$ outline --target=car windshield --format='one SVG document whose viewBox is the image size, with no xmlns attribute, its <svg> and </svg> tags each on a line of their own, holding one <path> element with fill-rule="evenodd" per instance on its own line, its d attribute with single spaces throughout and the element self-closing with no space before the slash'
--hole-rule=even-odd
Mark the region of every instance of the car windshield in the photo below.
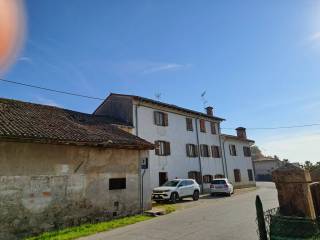
<svg viewBox="0 0 320 240">
<path fill-rule="evenodd" d="M 212 184 L 224 184 L 227 182 L 224 180 L 214 180 L 213 179 Z"/>
<path fill-rule="evenodd" d="M 173 187 L 177 186 L 177 184 L 181 181 L 175 180 L 170 180 L 172 181 L 168 181 L 162 185 L 165 186 Z"/>
</svg>

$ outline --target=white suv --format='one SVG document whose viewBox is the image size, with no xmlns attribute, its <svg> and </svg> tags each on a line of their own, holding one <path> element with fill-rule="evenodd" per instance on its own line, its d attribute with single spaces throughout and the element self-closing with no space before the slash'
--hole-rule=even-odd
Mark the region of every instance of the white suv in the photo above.
<svg viewBox="0 0 320 240">
<path fill-rule="evenodd" d="M 187 197 L 192 197 L 195 202 L 199 199 L 200 189 L 199 185 L 198 184 L 195 180 L 191 179 L 176 179 L 168 181 L 160 187 L 154 188 L 153 191 L 152 195 L 152 199 L 158 202 L 166 200 L 170 200 L 172 203 L 176 203 L 177 200 Z"/>
<path fill-rule="evenodd" d="M 211 195 L 214 195 L 219 193 L 223 193 L 228 195 L 229 197 L 234 192 L 233 185 L 229 182 L 227 178 L 218 178 L 220 179 L 215 179 L 211 181 L 210 189 Z"/>
</svg>

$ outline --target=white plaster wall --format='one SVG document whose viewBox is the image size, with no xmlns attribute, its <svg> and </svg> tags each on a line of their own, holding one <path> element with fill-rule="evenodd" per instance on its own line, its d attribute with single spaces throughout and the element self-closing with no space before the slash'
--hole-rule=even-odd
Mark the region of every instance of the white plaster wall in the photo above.
<svg viewBox="0 0 320 240">
<path fill-rule="evenodd" d="M 255 164 L 255 173 L 256 175 L 260 175 L 271 174 L 271 172 L 275 169 L 279 167 L 279 163 L 277 161 L 273 161 L 271 160 L 269 161 L 256 161 Z"/>
<path fill-rule="evenodd" d="M 228 139 L 224 141 L 225 154 L 227 165 L 228 173 L 228 177 L 229 181 L 233 183 L 234 186 L 238 187 L 255 184 L 254 176 L 254 172 L 253 165 L 251 157 L 246 157 L 244 156 L 243 147 L 245 146 L 250 147 L 249 143 L 242 141 Z M 240 169 L 241 175 L 241 182 L 237 182 L 237 184 L 234 180 L 234 169 Z M 236 150 L 237 156 L 232 156 L 230 155 L 229 146 L 230 144 L 234 144 L 236 146 Z M 253 173 L 253 181 L 249 181 L 248 173 L 247 169 L 252 169 Z"/>
<path fill-rule="evenodd" d="M 193 118 L 193 131 L 186 131 L 186 116 L 161 110 L 159 110 L 168 113 L 168 126 L 165 127 L 154 125 L 154 112 L 156 109 L 144 106 L 138 106 L 138 136 L 143 138 L 151 142 L 158 140 L 162 140 L 170 142 L 171 154 L 170 156 L 159 156 L 155 155 L 155 151 L 150 151 L 149 159 L 150 159 L 150 183 L 151 188 L 155 187 L 159 185 L 159 172 L 168 172 L 168 179 L 179 178 L 188 178 L 188 171 L 200 171 L 198 157 L 192 158 L 186 156 L 186 144 L 197 144 L 195 118 Z M 210 174 L 214 176 L 216 174 L 223 174 L 222 162 L 221 158 L 217 159 L 211 157 L 207 158 L 201 158 L 203 175 Z M 211 134 L 210 122 L 206 121 L 206 133 L 201 133 L 198 124 L 199 140 L 200 144 L 215 145 L 219 145 L 219 135 L 215 135 Z M 135 107 L 134 105 L 133 112 L 134 126 L 136 126 Z M 133 132 L 136 133 L 136 127 Z"/>
</svg>

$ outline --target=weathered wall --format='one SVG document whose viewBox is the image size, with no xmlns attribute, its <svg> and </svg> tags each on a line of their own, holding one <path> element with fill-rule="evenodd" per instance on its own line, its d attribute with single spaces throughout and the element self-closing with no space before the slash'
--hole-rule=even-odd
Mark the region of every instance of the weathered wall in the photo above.
<svg viewBox="0 0 320 240">
<path fill-rule="evenodd" d="M 21 237 L 30 232 L 35 233 L 64 226 L 68 226 L 90 221 L 98 221 L 108 219 L 115 215 L 125 215 L 137 213 L 140 209 L 139 179 L 139 152 L 135 150 L 106 149 L 102 148 L 41 144 L 5 142 L 0 142 L 0 239 L 8 239 L 16 237 Z M 120 178 L 126 178 L 126 189 L 116 190 L 109 190 L 109 178 Z M 145 198 L 145 207 L 150 207 L 150 198 Z M 140 156 L 148 156 L 146 152 L 142 151 Z"/>
</svg>

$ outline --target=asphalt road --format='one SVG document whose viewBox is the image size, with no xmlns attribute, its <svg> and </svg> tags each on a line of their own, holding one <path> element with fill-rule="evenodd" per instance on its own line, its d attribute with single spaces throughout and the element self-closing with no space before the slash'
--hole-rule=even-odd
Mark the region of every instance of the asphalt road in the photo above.
<svg viewBox="0 0 320 240">
<path fill-rule="evenodd" d="M 233 239 L 242 240 L 257 240 L 255 217 L 255 196 L 259 194 L 265 210 L 279 206 L 278 204 L 275 187 L 272 183 L 258 183 L 258 187 L 256 190 L 244 191 L 237 193 L 231 197 L 209 198 L 205 198 L 198 201 L 196 205 L 164 216 L 159 217 L 143 222 L 106 232 L 101 233 L 84 238 L 81 240 L 140 240 L 169 240 L 192 240 L 196 239 L 207 240 L 229 240 Z M 184 205 L 189 203 L 180 203 Z"/>
</svg>

